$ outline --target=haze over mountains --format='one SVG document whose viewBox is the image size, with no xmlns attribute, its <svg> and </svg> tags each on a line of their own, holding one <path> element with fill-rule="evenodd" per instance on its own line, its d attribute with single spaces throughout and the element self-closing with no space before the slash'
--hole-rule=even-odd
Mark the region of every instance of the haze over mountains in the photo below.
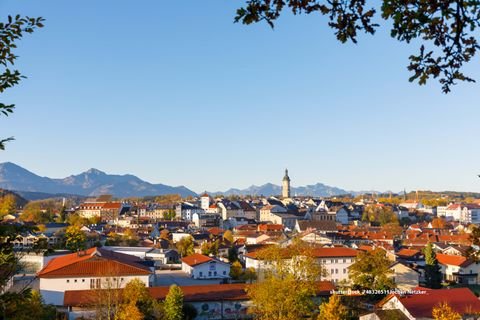
<svg viewBox="0 0 480 320">
<path fill-rule="evenodd" d="M 192 195 L 192 196 L 197 194 L 184 186 L 173 187 L 161 184 L 153 184 L 146 182 L 135 176 L 127 174 L 125 175 L 111 175 L 96 169 L 91 169 L 78 175 L 74 175 L 61 179 L 55 179 L 39 176 L 13 163 L 8 162 L 0 164 L 0 188 L 11 190 L 20 191 L 38 192 L 54 194 L 69 194 L 87 196 L 95 196 L 103 194 L 111 194 L 119 198 L 130 197 L 138 197 L 151 195 L 174 194 L 179 194 L 184 197 Z"/>
<path fill-rule="evenodd" d="M 291 195 L 312 196 L 328 196 L 341 195 L 349 193 L 353 193 L 343 189 L 335 187 L 328 186 L 321 183 L 316 183 L 318 184 L 298 187 L 291 187 Z M 281 194 L 281 186 L 270 183 L 265 184 L 260 186 L 253 185 L 245 189 L 239 189 L 231 188 L 226 191 L 222 192 L 214 192 L 211 194 L 221 194 L 226 196 L 233 195 L 262 195 L 264 196 L 277 195 Z"/>
<path fill-rule="evenodd" d="M 162 184 L 154 184 L 144 181 L 133 175 L 128 174 L 122 175 L 108 174 L 96 169 L 91 169 L 82 173 L 61 179 L 54 179 L 37 175 L 11 162 L 0 163 L 0 188 L 17 191 L 21 191 L 22 195 L 30 199 L 48 194 L 59 196 L 67 195 L 96 196 L 103 194 L 111 194 L 118 198 L 131 197 L 138 197 L 168 194 L 179 194 L 183 197 L 198 195 L 183 185 L 175 187 Z M 225 191 L 207 192 L 213 195 L 218 194 L 227 195 L 259 195 L 268 196 L 281 194 L 281 186 L 270 183 L 259 186 L 253 185 L 245 189 L 237 189 L 233 188 Z M 328 186 L 321 183 L 299 187 L 292 187 L 292 194 L 310 196 L 331 196 L 357 192 L 347 191 L 340 188 Z"/>
</svg>

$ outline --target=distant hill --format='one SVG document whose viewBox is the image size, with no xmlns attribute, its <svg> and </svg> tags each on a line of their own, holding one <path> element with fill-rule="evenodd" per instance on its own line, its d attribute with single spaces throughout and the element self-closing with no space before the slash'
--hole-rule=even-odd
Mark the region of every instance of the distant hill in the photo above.
<svg viewBox="0 0 480 320">
<path fill-rule="evenodd" d="M 14 191 L 18 194 L 24 198 L 30 201 L 42 200 L 51 199 L 67 198 L 68 199 L 83 199 L 87 197 L 85 196 L 71 194 L 59 193 L 56 194 L 40 192 L 22 191 Z"/>
<path fill-rule="evenodd" d="M 350 194 L 355 193 L 351 191 L 347 191 L 343 189 L 326 185 L 321 183 L 316 183 L 318 184 L 296 187 L 292 187 L 291 190 L 292 196 L 296 195 L 303 196 L 326 197 L 330 196 Z M 245 189 L 229 189 L 223 192 L 220 191 L 216 192 L 211 192 L 211 194 L 221 194 L 225 196 L 236 195 L 254 195 L 273 196 L 281 194 L 281 186 L 270 183 L 259 186 L 253 185 Z"/>
<path fill-rule="evenodd" d="M 86 196 L 97 196 L 103 194 L 111 194 L 118 198 L 133 197 L 140 197 L 152 195 L 179 194 L 183 197 L 197 195 L 193 191 L 183 186 L 174 187 L 162 184 L 152 184 L 141 179 L 133 175 L 112 175 L 93 168 L 77 175 L 72 175 L 62 179 L 55 179 L 39 176 L 11 162 L 0 163 L 0 188 L 25 192 L 29 192 L 55 194 L 66 194 Z"/>
<path fill-rule="evenodd" d="M 17 193 L 9 190 L 1 189 L 0 190 L 0 198 L 10 194 L 14 196 L 15 198 L 17 208 L 19 208 L 23 207 L 27 204 L 28 200 Z"/>
</svg>

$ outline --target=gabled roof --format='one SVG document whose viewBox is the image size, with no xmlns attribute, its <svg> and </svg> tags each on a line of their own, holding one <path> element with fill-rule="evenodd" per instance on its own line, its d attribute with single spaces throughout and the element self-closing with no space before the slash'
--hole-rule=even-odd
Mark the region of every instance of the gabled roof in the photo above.
<svg viewBox="0 0 480 320">
<path fill-rule="evenodd" d="M 439 263 L 445 265 L 451 265 L 455 266 L 466 267 L 473 263 L 473 261 L 468 259 L 465 257 L 456 255 L 436 254 L 436 257 Z"/>
<path fill-rule="evenodd" d="M 331 248 L 323 247 L 321 248 L 316 248 L 312 249 L 311 254 L 316 258 L 345 257 L 357 257 L 358 251 L 354 249 L 343 247 L 335 247 Z M 260 250 L 248 253 L 243 256 L 254 259 L 257 259 L 260 252 Z M 286 247 L 282 252 L 283 257 L 286 259 L 290 258 L 292 255 Z"/>
<path fill-rule="evenodd" d="M 247 284 L 211 284 L 207 285 L 180 286 L 183 293 L 185 302 L 219 301 L 225 300 L 232 301 L 240 301 L 249 299 L 246 290 L 249 285 Z M 94 290 L 84 290 L 72 291 L 65 291 L 64 298 L 64 305 L 74 307 L 91 305 L 96 303 L 95 298 Z M 164 300 L 169 290 L 169 286 L 164 286 L 160 287 L 151 287 L 147 288 L 152 298 L 159 300 Z M 328 281 L 319 281 L 317 284 L 316 294 L 320 296 L 330 295 L 330 291 L 334 290 L 334 287 L 332 283 Z"/>
<path fill-rule="evenodd" d="M 378 306 L 382 306 L 387 302 L 394 297 L 396 297 L 411 315 L 416 318 L 432 318 L 432 309 L 441 302 L 445 302 L 455 311 L 462 315 L 464 314 L 480 312 L 480 300 L 467 288 L 437 289 L 438 290 L 423 288 L 415 288 L 415 290 L 424 291 L 424 293 L 415 294 L 403 296 L 401 297 L 397 295 L 389 295 L 378 304 Z"/>
<path fill-rule="evenodd" d="M 410 249 L 406 249 L 404 248 L 400 250 L 396 253 L 397 256 L 405 258 L 412 258 L 416 256 L 421 255 L 421 252 L 418 250 Z"/>
<path fill-rule="evenodd" d="M 53 259 L 36 275 L 40 278 L 59 278 L 83 276 L 109 276 L 114 275 L 118 276 L 137 275 L 147 275 L 151 274 L 149 268 L 142 264 L 140 259 L 134 256 L 111 251 L 100 248 L 92 248 L 85 251 L 70 254 Z"/>
<path fill-rule="evenodd" d="M 225 264 L 227 264 L 223 262 L 207 256 L 200 254 L 196 253 L 185 257 L 181 259 L 183 264 L 184 263 L 192 267 L 209 262 L 214 261 Z"/>
<path fill-rule="evenodd" d="M 328 248 L 325 247 L 321 248 L 316 248 L 311 251 L 313 251 L 313 255 L 318 258 L 329 257 L 356 257 L 358 253 L 358 251 L 354 249 L 343 247 L 338 247 Z"/>
<path fill-rule="evenodd" d="M 215 236 L 217 236 L 222 234 L 226 231 L 218 227 L 213 227 L 207 230 L 210 234 L 211 234 Z"/>
<path fill-rule="evenodd" d="M 304 220 L 297 220 L 297 221 L 300 231 L 305 231 L 309 229 L 314 229 L 320 231 L 337 231 L 337 229 L 336 222 L 331 220 L 316 220 L 312 221 Z"/>
</svg>

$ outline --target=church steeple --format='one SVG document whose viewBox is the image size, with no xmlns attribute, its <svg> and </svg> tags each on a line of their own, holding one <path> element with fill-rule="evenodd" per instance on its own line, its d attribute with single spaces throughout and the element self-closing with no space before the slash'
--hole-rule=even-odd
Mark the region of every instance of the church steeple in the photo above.
<svg viewBox="0 0 480 320">
<path fill-rule="evenodd" d="M 288 169 L 285 169 L 285 175 L 282 182 L 282 197 L 285 198 L 290 198 L 290 179 L 288 175 Z"/>
</svg>

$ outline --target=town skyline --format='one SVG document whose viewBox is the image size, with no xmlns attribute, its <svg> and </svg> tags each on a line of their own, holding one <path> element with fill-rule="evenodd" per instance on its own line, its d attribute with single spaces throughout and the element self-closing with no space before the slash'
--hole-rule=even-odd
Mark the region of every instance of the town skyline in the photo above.
<svg viewBox="0 0 480 320">
<path fill-rule="evenodd" d="M 11 162 L 0 163 L 0 187 L 9 190 L 32 192 L 42 192 L 52 194 L 68 194 L 87 195 L 112 194 L 118 198 L 133 196 L 147 196 L 177 193 L 184 197 L 195 194 L 199 195 L 205 192 L 212 194 L 233 195 L 284 196 L 282 189 L 285 184 L 285 176 L 289 176 L 287 168 L 285 174 L 280 183 L 272 181 L 256 185 L 252 184 L 246 187 L 231 186 L 222 190 L 215 190 L 206 188 L 196 190 L 184 183 L 172 185 L 166 185 L 161 182 L 154 182 L 147 179 L 143 179 L 131 173 L 113 173 L 94 168 L 60 177 L 50 177 L 44 176 Z M 435 190 L 427 189 L 377 190 L 373 189 L 354 190 L 328 184 L 321 181 L 303 185 L 291 184 L 289 177 L 288 184 L 292 186 L 289 195 L 296 196 L 303 196 L 324 197 L 350 194 L 355 195 L 373 193 L 382 194 L 396 194 L 401 195 L 405 192 L 417 192 L 417 196 L 421 191 L 444 192 L 475 192 L 470 190 Z M 71 189 L 76 183 L 79 187 L 88 181 L 90 192 L 85 189 Z M 138 188 L 132 188 L 133 184 Z"/>
<path fill-rule="evenodd" d="M 294 185 L 305 185 L 319 181 L 351 190 L 414 190 L 418 189 L 480 191 L 478 160 L 480 152 L 473 142 L 480 113 L 477 102 L 480 96 L 477 84 L 462 83 L 446 96 L 433 81 L 424 86 L 408 83 L 407 58 L 414 48 L 390 40 L 387 29 L 379 29 L 374 39 L 361 35 L 358 45 L 341 45 L 329 30 L 322 30 L 314 18 L 295 19 L 287 14 L 272 32 L 267 25 L 245 26 L 233 23 L 237 3 L 192 2 L 182 7 L 169 3 L 144 2 L 141 7 L 113 2 L 71 4 L 55 1 L 47 3 L 3 1 L 0 8 L 6 12 L 16 12 L 45 17 L 48 29 L 38 30 L 33 37 L 19 44 L 17 66 L 28 78 L 4 94 L 5 101 L 17 104 L 14 114 L 2 120 L 2 135 L 16 137 L 2 154 L 0 161 L 12 161 L 44 176 L 61 177 L 95 168 L 111 173 L 131 173 L 145 180 L 173 185 L 184 184 L 195 190 L 223 190 L 230 187 L 243 188 L 268 182 L 279 183 L 278 175 L 286 166 L 291 170 Z M 471 64 L 465 70 L 474 78 L 480 78 L 477 65 Z M 116 22 L 138 20 L 135 24 Z"/>
</svg>

